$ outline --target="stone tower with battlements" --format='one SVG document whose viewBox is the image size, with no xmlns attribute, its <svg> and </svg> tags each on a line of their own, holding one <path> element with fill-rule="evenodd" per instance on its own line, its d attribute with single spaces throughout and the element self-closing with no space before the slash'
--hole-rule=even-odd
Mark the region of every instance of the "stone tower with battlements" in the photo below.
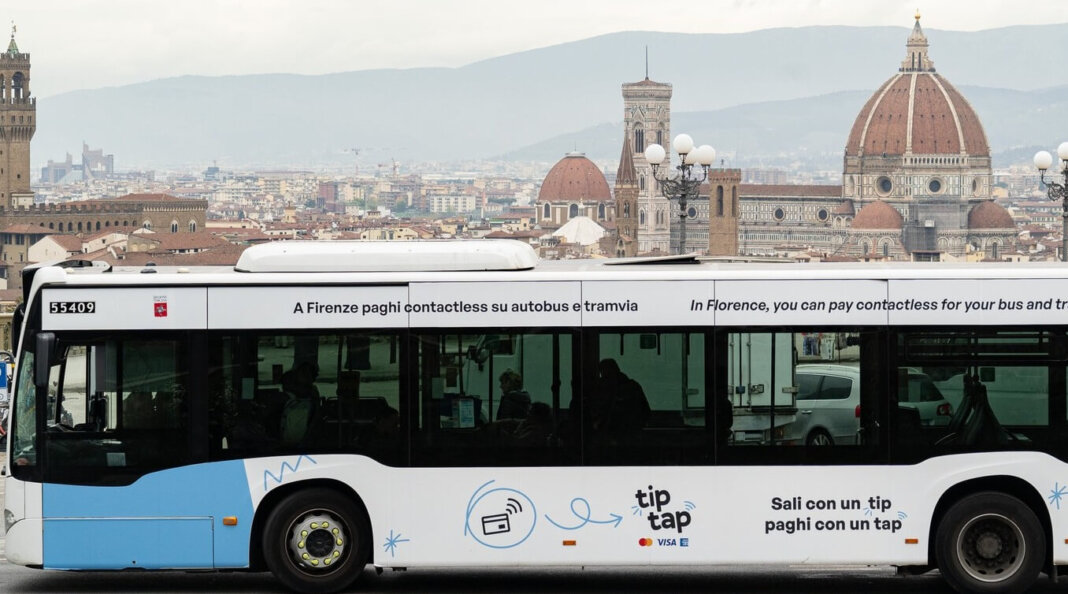
<svg viewBox="0 0 1068 594">
<path fill-rule="evenodd" d="M 8 49 L 0 55 L 0 207 L 24 207 L 33 205 L 34 197 L 30 183 L 30 143 L 36 129 L 36 102 L 30 91 L 30 54 L 20 52 L 15 40 L 13 27 Z"/>
</svg>

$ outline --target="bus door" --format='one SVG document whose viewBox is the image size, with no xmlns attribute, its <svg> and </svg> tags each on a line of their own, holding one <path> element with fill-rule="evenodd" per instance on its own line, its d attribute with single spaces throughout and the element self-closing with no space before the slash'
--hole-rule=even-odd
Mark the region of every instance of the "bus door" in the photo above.
<svg viewBox="0 0 1068 594">
<path fill-rule="evenodd" d="M 153 335 L 58 337 L 51 362 L 45 356 L 42 364 L 50 363 L 43 435 L 39 441 L 43 450 L 44 565 L 48 568 L 108 569 L 131 568 L 211 568 L 214 563 L 213 517 L 218 513 L 210 495 L 227 498 L 249 492 L 238 476 L 185 471 L 194 457 L 189 422 L 189 350 L 184 336 L 158 333 Z M 241 507 L 231 499 L 233 514 Z"/>
</svg>

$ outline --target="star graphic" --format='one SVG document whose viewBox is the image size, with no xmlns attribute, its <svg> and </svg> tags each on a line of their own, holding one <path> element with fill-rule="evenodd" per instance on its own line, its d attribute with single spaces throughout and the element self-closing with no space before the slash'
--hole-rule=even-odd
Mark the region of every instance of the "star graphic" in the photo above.
<svg viewBox="0 0 1068 594">
<path fill-rule="evenodd" d="M 1050 505 L 1055 505 L 1058 510 L 1060 509 L 1061 500 L 1068 492 L 1068 486 L 1061 486 L 1056 482 L 1054 487 L 1051 491 L 1047 498 L 1049 499 Z"/>
<path fill-rule="evenodd" d="M 384 550 L 390 553 L 391 557 L 395 556 L 395 549 L 399 543 L 407 542 L 411 539 L 402 539 L 400 533 L 394 534 L 392 528 L 384 544 Z"/>
</svg>

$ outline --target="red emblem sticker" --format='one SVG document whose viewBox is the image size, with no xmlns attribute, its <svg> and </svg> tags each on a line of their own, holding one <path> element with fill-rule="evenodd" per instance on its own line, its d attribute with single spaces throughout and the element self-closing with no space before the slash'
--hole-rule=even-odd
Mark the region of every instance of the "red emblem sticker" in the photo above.
<svg viewBox="0 0 1068 594">
<path fill-rule="evenodd" d="M 167 317 L 167 304 L 166 297 L 154 297 L 154 317 Z"/>
</svg>

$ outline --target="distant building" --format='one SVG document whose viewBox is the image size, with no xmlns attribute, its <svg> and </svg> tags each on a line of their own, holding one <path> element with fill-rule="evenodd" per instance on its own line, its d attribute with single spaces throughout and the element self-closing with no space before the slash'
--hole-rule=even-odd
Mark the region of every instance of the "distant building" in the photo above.
<svg viewBox="0 0 1068 594">
<path fill-rule="evenodd" d="M 615 178 L 614 194 L 616 213 L 616 230 L 614 238 L 614 249 L 608 251 L 616 257 L 632 257 L 637 255 L 639 246 L 638 237 L 639 232 L 638 221 L 639 186 L 634 161 L 634 156 L 629 134 L 625 133 L 620 162 Z"/>
<path fill-rule="evenodd" d="M 633 83 L 623 83 L 622 90 L 624 105 L 624 130 L 630 139 L 633 152 L 632 157 L 637 178 L 638 188 L 637 236 L 639 252 L 659 251 L 665 254 L 670 253 L 671 204 L 661 193 L 652 175 L 652 170 L 644 155 L 645 147 L 654 143 L 666 146 L 670 141 L 670 102 L 672 95 L 672 84 L 651 81 L 647 75 L 644 80 Z"/>
<path fill-rule="evenodd" d="M 73 163 L 72 155 L 66 152 L 66 157 L 64 162 L 56 162 L 49 159 L 46 166 L 42 167 L 40 181 L 43 184 L 52 184 L 69 183 L 73 181 L 83 181 L 81 166 Z"/>
<path fill-rule="evenodd" d="M 114 154 L 103 154 L 103 149 L 90 149 L 88 145 L 83 142 L 82 155 L 82 169 L 85 180 L 102 178 L 114 174 Z"/>
<path fill-rule="evenodd" d="M 535 205 L 537 212 L 537 221 L 540 227 L 547 230 L 556 230 L 575 217 L 586 216 L 601 224 L 615 219 L 615 206 L 606 178 L 599 168 L 582 153 L 573 151 L 556 163 L 543 180 Z"/>
<path fill-rule="evenodd" d="M 801 247 L 824 253 L 866 259 L 952 260 L 981 252 L 994 259 L 1014 249 L 1017 230 L 1010 214 L 991 199 L 992 175 L 989 145 L 978 117 L 963 95 L 936 71 L 927 53 L 928 43 L 917 16 L 901 66 L 868 100 L 855 119 L 845 149 L 842 186 L 741 185 L 740 252 L 759 256 Z"/>
<path fill-rule="evenodd" d="M 36 99 L 30 95 L 30 54 L 20 52 L 15 40 L 13 26 L 11 38 L 7 51 L 0 55 L 0 206 L 15 207 L 28 207 L 34 203 L 34 195 L 30 187 L 30 142 L 36 130 Z"/>
</svg>

